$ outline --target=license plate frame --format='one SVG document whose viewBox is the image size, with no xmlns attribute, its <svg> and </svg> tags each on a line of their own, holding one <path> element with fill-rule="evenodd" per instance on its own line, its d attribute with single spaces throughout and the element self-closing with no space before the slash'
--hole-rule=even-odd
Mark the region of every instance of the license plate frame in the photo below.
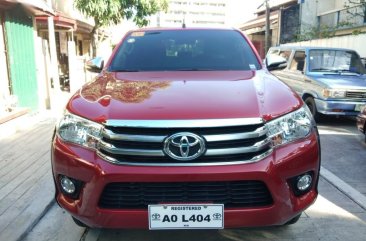
<svg viewBox="0 0 366 241">
<path fill-rule="evenodd" d="M 149 229 L 152 230 L 181 229 L 224 229 L 224 204 L 159 204 L 157 205 L 148 205 L 148 213 Z"/>
</svg>

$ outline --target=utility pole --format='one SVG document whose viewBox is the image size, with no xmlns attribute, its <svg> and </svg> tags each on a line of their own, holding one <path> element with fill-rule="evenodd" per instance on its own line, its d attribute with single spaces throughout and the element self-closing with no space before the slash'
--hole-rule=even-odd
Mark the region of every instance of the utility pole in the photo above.
<svg viewBox="0 0 366 241">
<path fill-rule="evenodd" d="M 266 13 L 265 30 L 265 55 L 268 51 L 268 48 L 269 50 L 271 44 L 270 39 L 270 13 L 269 0 L 265 0 Z"/>
</svg>

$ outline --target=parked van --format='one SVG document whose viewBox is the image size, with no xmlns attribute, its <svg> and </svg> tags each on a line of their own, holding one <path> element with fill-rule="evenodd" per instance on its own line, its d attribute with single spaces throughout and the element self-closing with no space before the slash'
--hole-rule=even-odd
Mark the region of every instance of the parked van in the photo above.
<svg viewBox="0 0 366 241">
<path fill-rule="evenodd" d="M 366 103 L 366 71 L 364 66 L 361 61 L 360 57 L 355 51 L 348 49 L 321 47 L 306 47 L 283 46 L 269 48 L 265 61 L 268 69 L 282 81 L 289 85 L 292 89 L 296 91 L 308 106 L 315 118 L 319 117 L 319 113 L 329 115 L 341 115 L 356 116 Z"/>
</svg>

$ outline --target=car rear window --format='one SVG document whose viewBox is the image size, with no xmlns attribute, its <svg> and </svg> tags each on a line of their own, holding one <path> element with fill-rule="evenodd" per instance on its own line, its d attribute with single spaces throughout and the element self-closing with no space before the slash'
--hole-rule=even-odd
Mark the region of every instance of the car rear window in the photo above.
<svg viewBox="0 0 366 241">
<path fill-rule="evenodd" d="M 253 51 L 247 42 L 239 32 L 232 30 L 166 30 L 162 31 L 147 31 L 133 32 L 126 37 L 120 46 L 109 67 L 110 71 L 191 71 L 230 70 L 251 70 L 260 69 L 261 67 Z"/>
</svg>

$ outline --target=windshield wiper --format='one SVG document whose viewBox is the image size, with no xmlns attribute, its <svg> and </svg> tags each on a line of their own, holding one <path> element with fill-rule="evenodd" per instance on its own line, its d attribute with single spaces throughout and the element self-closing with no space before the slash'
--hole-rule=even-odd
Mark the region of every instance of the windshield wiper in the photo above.
<svg viewBox="0 0 366 241">
<path fill-rule="evenodd" d="M 335 70 L 326 68 L 318 68 L 314 69 L 311 69 L 312 73 L 313 71 L 320 72 L 337 72 Z"/>
<path fill-rule="evenodd" d="M 337 69 L 336 72 L 341 73 L 347 73 L 356 74 L 360 75 L 362 73 L 355 71 L 354 71 L 347 69 Z"/>
</svg>

